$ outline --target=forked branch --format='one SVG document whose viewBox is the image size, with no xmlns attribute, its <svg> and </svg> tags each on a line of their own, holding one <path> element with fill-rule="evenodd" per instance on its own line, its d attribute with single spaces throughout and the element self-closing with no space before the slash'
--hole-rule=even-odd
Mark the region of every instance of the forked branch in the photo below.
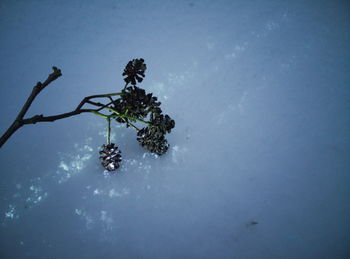
<svg viewBox="0 0 350 259">
<path fill-rule="evenodd" d="M 34 100 L 41 91 L 52 82 L 62 75 L 61 70 L 53 66 L 53 71 L 43 83 L 39 82 L 34 86 L 31 93 L 14 121 L 11 125 L 1 137 L 0 140 L 0 147 L 2 147 L 11 136 L 20 128 L 25 125 L 30 124 L 34 124 L 40 122 L 52 122 L 57 120 L 66 118 L 84 113 L 94 113 L 100 115 L 99 111 L 107 107 L 113 103 L 112 96 L 122 95 L 124 93 L 116 93 L 96 95 L 88 96 L 83 99 L 76 108 L 75 110 L 66 113 L 50 116 L 38 115 L 28 118 L 24 118 L 26 114 Z M 96 98 L 107 98 L 111 101 L 106 104 L 95 102 L 90 100 Z M 84 104 L 89 104 L 98 107 L 95 109 L 83 109 Z M 138 129 L 134 125 L 130 125 L 136 129 Z"/>
<path fill-rule="evenodd" d="M 169 146 L 164 134 L 170 133 L 175 126 L 175 121 L 166 114 L 164 115 L 160 106 L 161 102 L 151 93 L 147 93 L 144 89 L 137 87 L 136 84 L 142 82 L 145 75 L 146 65 L 142 58 L 129 61 L 124 70 L 122 76 L 126 76 L 124 80 L 126 84 L 121 92 L 115 93 L 93 95 L 83 98 L 74 110 L 62 114 L 47 116 L 40 114 L 30 117 L 25 118 L 27 112 L 38 94 L 48 85 L 62 75 L 60 69 L 53 67 L 53 71 L 43 83 L 39 82 L 34 86 L 31 93 L 14 121 L 4 134 L 0 137 L 0 147 L 2 147 L 11 136 L 21 127 L 28 124 L 34 124 L 40 122 L 51 122 L 62 119 L 85 113 L 91 113 L 104 118 L 107 122 L 107 139 L 99 151 L 101 163 L 104 168 L 109 171 L 113 171 L 119 168 L 121 160 L 121 153 L 116 144 L 111 142 L 111 119 L 124 124 L 128 127 L 131 126 L 137 131 L 137 140 L 141 146 L 149 151 L 158 155 L 166 154 Z M 144 124 L 143 128 L 140 129 L 132 123 Z"/>
</svg>

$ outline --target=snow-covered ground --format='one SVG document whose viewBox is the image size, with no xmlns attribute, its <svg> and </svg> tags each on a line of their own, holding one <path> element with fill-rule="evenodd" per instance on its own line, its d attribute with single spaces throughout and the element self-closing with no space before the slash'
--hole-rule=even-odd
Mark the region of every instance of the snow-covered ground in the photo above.
<svg viewBox="0 0 350 259">
<path fill-rule="evenodd" d="M 159 97 L 164 111 L 176 120 L 176 127 L 168 137 L 170 148 L 166 155 L 159 157 L 148 153 L 138 145 L 134 130 L 112 123 L 112 139 L 121 148 L 123 157 L 122 166 L 116 175 L 105 174 L 98 161 L 98 150 L 105 140 L 105 120 L 86 114 L 50 123 L 40 123 L 23 127 L 0 149 L 0 258 L 350 258 L 350 87 L 350 4 L 346 1 L 228 1 L 186 1 L 77 1 L 1 0 L 0 5 L 0 132 L 4 132 L 14 119 L 36 82 L 45 80 L 53 65 L 61 68 L 63 75 L 40 94 L 31 107 L 29 115 L 41 114 L 50 115 L 70 111 L 87 95 L 117 92 L 124 86 L 121 74 L 126 63 L 133 58 L 144 58 L 147 65 L 146 77 L 140 86 Z"/>
</svg>

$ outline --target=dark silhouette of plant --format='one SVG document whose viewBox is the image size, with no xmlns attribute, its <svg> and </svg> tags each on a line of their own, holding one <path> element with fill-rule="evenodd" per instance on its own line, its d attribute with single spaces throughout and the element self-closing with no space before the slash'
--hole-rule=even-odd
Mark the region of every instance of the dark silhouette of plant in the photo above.
<svg viewBox="0 0 350 259">
<path fill-rule="evenodd" d="M 39 82 L 34 87 L 31 94 L 24 105 L 13 123 L 3 135 L 0 139 L 0 147 L 21 127 L 28 124 L 34 124 L 40 122 L 50 122 L 84 113 L 92 113 L 106 119 L 107 123 L 107 143 L 102 146 L 99 152 L 102 166 L 109 171 L 113 171 L 119 168 L 121 160 L 121 153 L 116 144 L 110 142 L 111 122 L 111 118 L 117 122 L 133 128 L 137 131 L 137 139 L 142 147 L 158 155 L 164 154 L 168 149 L 169 145 L 165 137 L 175 126 L 175 121 L 167 115 L 163 115 L 162 111 L 160 107 L 161 103 L 157 99 L 152 93 L 148 93 L 143 89 L 136 86 L 139 83 L 143 81 L 147 67 L 143 59 L 132 59 L 126 66 L 122 75 L 125 76 L 124 80 L 126 84 L 121 92 L 115 93 L 95 95 L 85 97 L 73 111 L 57 115 L 51 116 L 36 115 L 29 118 L 24 118 L 29 108 L 36 97 L 45 87 L 62 75 L 60 69 L 53 67 L 53 71 L 43 83 Z M 140 122 L 146 125 L 141 130 L 133 123 Z M 88 104 L 94 106 L 92 110 L 83 107 Z M 105 103 L 95 101 L 97 98 L 105 100 Z"/>
<path fill-rule="evenodd" d="M 144 59 L 140 58 L 142 59 L 134 59 L 131 61 L 129 61 L 124 70 L 123 74 L 121 75 L 126 76 L 127 76 L 124 80 L 127 84 L 130 83 L 133 85 L 136 85 L 136 79 L 140 84 L 145 76 L 144 73 L 147 67 L 146 68 L 146 64 L 144 64 Z"/>
</svg>

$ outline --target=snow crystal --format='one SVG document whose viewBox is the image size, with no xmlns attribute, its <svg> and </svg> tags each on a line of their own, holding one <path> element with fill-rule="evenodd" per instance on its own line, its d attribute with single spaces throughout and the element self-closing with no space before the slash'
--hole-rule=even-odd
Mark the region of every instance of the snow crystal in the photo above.
<svg viewBox="0 0 350 259">
<path fill-rule="evenodd" d="M 32 192 L 29 197 L 26 198 L 26 202 L 29 203 L 36 204 L 41 201 L 48 196 L 48 193 L 43 191 L 41 187 L 40 186 L 36 186 L 32 185 L 29 188 L 30 192 L 31 190 Z"/>
<path fill-rule="evenodd" d="M 106 216 L 107 212 L 102 210 L 101 213 L 101 217 L 100 217 L 103 222 L 106 218 Z"/>
<path fill-rule="evenodd" d="M 84 150 L 86 150 L 90 152 L 94 151 L 93 150 L 93 148 L 88 145 L 84 145 Z"/>
<path fill-rule="evenodd" d="M 16 214 L 15 210 L 15 206 L 11 204 L 10 203 L 9 208 L 7 212 L 5 212 L 5 218 L 7 218 L 12 219 L 20 217 Z"/>
<path fill-rule="evenodd" d="M 63 169 L 65 171 L 69 171 L 69 167 L 68 166 L 65 162 L 61 161 L 58 167 Z"/>
<path fill-rule="evenodd" d="M 128 188 L 124 187 L 121 191 L 117 191 L 113 188 L 109 191 L 108 195 L 110 198 L 117 197 L 121 197 L 129 194 L 130 192 L 130 190 Z"/>
<path fill-rule="evenodd" d="M 116 192 L 114 188 L 109 191 L 109 196 L 110 198 L 115 197 L 121 196 L 120 195 L 117 191 Z"/>
<path fill-rule="evenodd" d="M 61 160 L 58 166 L 58 168 L 63 170 L 57 170 L 56 173 L 58 175 L 59 179 L 58 178 L 58 183 L 62 183 L 66 181 L 74 175 L 81 171 L 81 170 L 85 168 L 86 164 L 87 161 L 91 159 L 92 155 L 93 149 L 87 142 L 91 142 L 92 140 L 91 138 L 87 138 L 84 144 L 80 144 L 76 143 L 74 145 L 75 151 L 72 153 L 65 153 L 61 155 Z"/>
<path fill-rule="evenodd" d="M 100 220 L 104 223 L 105 223 L 106 230 L 107 229 L 109 230 L 112 229 L 112 227 L 113 219 L 109 216 L 107 216 L 107 211 L 103 210 L 100 213 Z"/>
<path fill-rule="evenodd" d="M 185 153 L 188 151 L 186 147 L 182 148 L 178 147 L 180 146 L 174 145 L 176 146 L 172 147 L 172 153 L 171 151 L 172 159 L 173 163 L 178 163 L 179 161 L 179 159 L 184 160 L 185 158 Z"/>
<path fill-rule="evenodd" d="M 271 31 L 279 27 L 279 24 L 276 23 L 272 21 L 270 21 L 266 24 L 265 28 L 270 31 Z"/>
<path fill-rule="evenodd" d="M 87 212 L 82 209 L 75 209 L 75 214 L 79 216 L 81 219 L 85 220 L 85 224 L 87 229 L 91 229 L 94 222 L 92 217 L 86 213 Z"/>
</svg>

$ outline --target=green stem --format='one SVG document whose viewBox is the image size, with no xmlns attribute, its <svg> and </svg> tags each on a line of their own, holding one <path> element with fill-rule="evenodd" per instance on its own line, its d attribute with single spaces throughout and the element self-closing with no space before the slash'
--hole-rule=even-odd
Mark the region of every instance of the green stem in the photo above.
<svg viewBox="0 0 350 259">
<path fill-rule="evenodd" d="M 138 128 L 130 122 L 128 121 L 127 123 L 134 128 L 137 132 L 141 130 Z"/>
<path fill-rule="evenodd" d="M 123 118 L 127 118 L 132 120 L 136 120 L 144 123 L 148 125 L 150 125 L 150 123 L 141 119 L 137 118 L 138 117 L 133 117 L 126 114 L 121 114 L 117 111 L 110 107 L 105 107 L 112 112 L 117 115 L 117 117 Z"/>
<path fill-rule="evenodd" d="M 94 114 L 102 117 L 106 119 L 110 116 L 101 113 L 94 110 L 91 110 L 93 111 L 89 111 Z"/>
<path fill-rule="evenodd" d="M 107 143 L 109 146 L 110 142 L 110 133 L 111 129 L 110 124 L 110 117 L 107 117 L 107 124 L 108 122 L 107 131 Z"/>
</svg>

